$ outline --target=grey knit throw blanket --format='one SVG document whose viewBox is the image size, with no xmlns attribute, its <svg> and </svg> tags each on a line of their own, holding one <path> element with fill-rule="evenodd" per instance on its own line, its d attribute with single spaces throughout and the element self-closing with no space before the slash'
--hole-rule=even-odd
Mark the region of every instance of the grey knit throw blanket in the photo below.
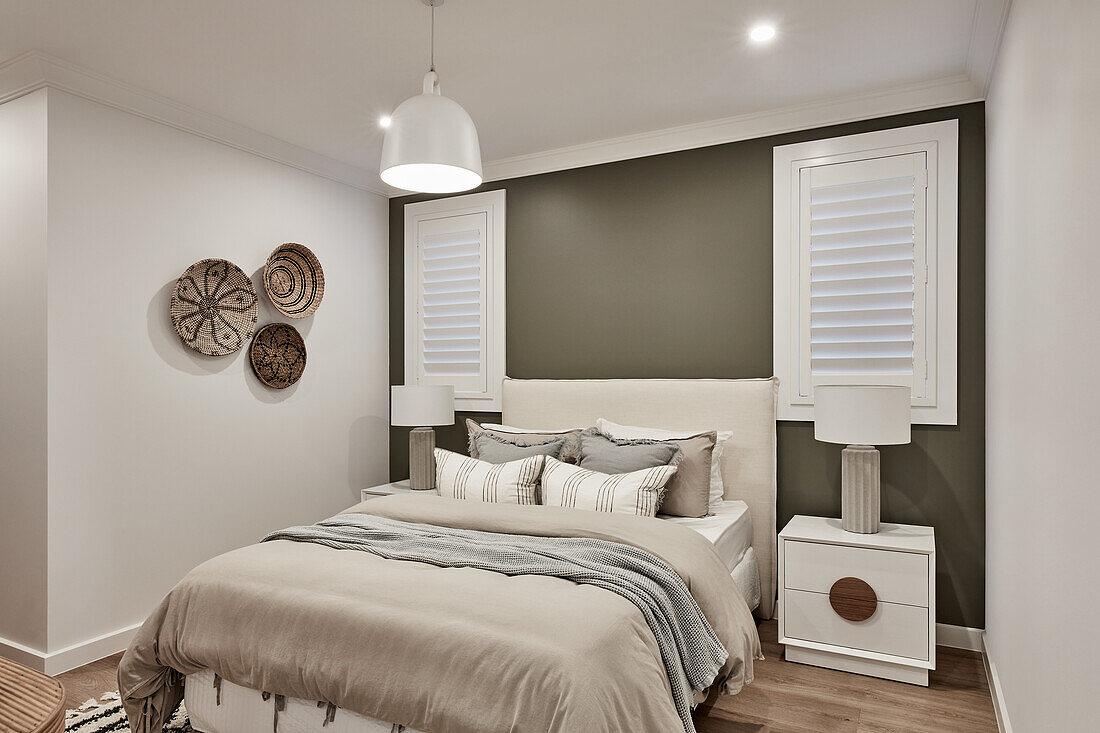
<svg viewBox="0 0 1100 733">
<path fill-rule="evenodd" d="M 695 733 L 691 717 L 692 690 L 703 690 L 712 683 L 728 656 L 681 577 L 667 563 L 650 553 L 626 544 L 597 539 L 528 536 L 459 529 L 399 521 L 365 514 L 341 514 L 313 525 L 292 527 L 268 534 L 262 541 L 285 540 L 314 543 L 334 548 L 369 552 L 388 559 L 416 561 L 442 567 L 472 567 L 512 576 L 533 574 L 556 577 L 603 588 L 627 599 L 641 611 L 659 646 L 676 706 L 686 732 Z"/>
</svg>

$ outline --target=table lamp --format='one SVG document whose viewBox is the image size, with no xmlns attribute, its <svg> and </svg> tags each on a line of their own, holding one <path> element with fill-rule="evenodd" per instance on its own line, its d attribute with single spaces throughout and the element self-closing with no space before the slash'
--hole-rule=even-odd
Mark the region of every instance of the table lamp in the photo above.
<svg viewBox="0 0 1100 733">
<path fill-rule="evenodd" d="M 410 488 L 416 490 L 435 489 L 435 466 L 434 461 L 435 433 L 431 426 L 454 425 L 454 388 L 449 385 L 414 385 L 410 386 L 391 386 L 391 426 L 414 427 L 409 436 Z"/>
<path fill-rule="evenodd" d="M 911 392 L 909 387 L 857 385 L 816 385 L 814 389 L 815 438 L 820 441 L 847 445 L 842 453 L 842 526 L 845 531 L 869 534 L 878 532 L 880 520 L 880 455 L 875 445 L 906 444 L 910 442 L 910 416 Z"/>
</svg>

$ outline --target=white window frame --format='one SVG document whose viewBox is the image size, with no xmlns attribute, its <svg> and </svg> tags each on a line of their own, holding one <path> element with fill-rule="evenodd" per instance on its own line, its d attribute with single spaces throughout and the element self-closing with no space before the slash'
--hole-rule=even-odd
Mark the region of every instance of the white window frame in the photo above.
<svg viewBox="0 0 1100 733">
<path fill-rule="evenodd" d="M 915 277 L 925 276 L 927 302 L 924 346 L 928 380 L 926 396 L 914 397 L 911 416 L 912 424 L 956 425 L 958 377 L 958 277 L 958 120 L 945 121 L 774 147 L 773 152 L 773 369 L 780 382 L 777 416 L 780 420 L 813 421 L 813 394 L 798 394 L 798 371 L 810 355 L 802 352 L 800 302 L 809 298 L 808 283 L 802 283 L 801 268 L 799 205 L 801 170 L 815 166 L 924 151 L 927 156 L 928 183 L 925 272 L 915 272 Z M 831 374 L 815 381 L 836 383 L 846 381 Z M 914 364 L 914 372 L 924 369 L 924 364 Z"/>
<path fill-rule="evenodd" d="M 405 385 L 412 385 L 427 382 L 419 376 L 423 370 L 419 360 L 422 353 L 419 328 L 420 292 L 418 230 L 421 223 L 443 218 L 479 214 L 485 215 L 484 290 L 486 299 L 483 304 L 482 365 L 486 375 L 485 391 L 455 391 L 455 407 L 457 411 L 474 411 L 499 412 L 502 408 L 502 385 L 505 374 L 505 208 L 506 198 L 505 189 L 491 191 L 407 204 L 404 208 L 404 241 L 405 303 L 404 316 L 405 350 Z M 436 379 L 430 383 L 442 383 Z"/>
</svg>

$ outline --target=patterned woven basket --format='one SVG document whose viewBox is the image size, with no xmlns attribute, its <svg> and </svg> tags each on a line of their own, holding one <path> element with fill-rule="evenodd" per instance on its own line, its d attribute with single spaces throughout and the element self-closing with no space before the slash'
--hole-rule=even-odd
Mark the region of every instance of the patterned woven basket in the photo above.
<svg viewBox="0 0 1100 733">
<path fill-rule="evenodd" d="M 324 294 L 325 280 L 319 260 L 309 248 L 297 243 L 285 243 L 273 251 L 264 267 L 264 287 L 271 301 L 280 312 L 291 318 L 303 318 L 312 315 L 320 305 Z"/>
<path fill-rule="evenodd" d="M 303 338 L 293 326 L 283 323 L 266 324 L 256 333 L 249 350 L 250 361 L 257 378 L 264 384 L 275 389 L 283 389 L 292 385 L 300 379 L 306 364 L 306 350 Z"/>
<path fill-rule="evenodd" d="M 0 731 L 7 733 L 63 733 L 65 726 L 64 690 L 60 682 L 46 675 L 6 659 L 0 658 L 0 712 Z"/>
<path fill-rule="evenodd" d="M 205 259 L 188 268 L 178 280 L 171 299 L 170 315 L 175 330 L 186 345 L 206 355 L 215 356 L 227 355 L 240 349 L 254 333 L 258 317 L 258 298 L 250 278 L 236 265 L 224 259 Z"/>
</svg>

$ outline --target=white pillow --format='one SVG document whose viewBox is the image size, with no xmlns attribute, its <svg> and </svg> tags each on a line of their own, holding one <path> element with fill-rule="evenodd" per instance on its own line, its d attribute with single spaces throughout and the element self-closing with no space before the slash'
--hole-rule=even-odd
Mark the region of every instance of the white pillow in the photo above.
<svg viewBox="0 0 1100 733">
<path fill-rule="evenodd" d="M 544 469 L 544 455 L 536 455 L 501 464 L 493 464 L 436 447 L 434 454 L 436 465 L 436 488 L 441 496 L 469 501 L 493 503 L 531 505 L 537 504 L 537 489 L 539 478 Z"/>
<path fill-rule="evenodd" d="M 522 428 L 500 424 L 480 423 L 482 428 L 500 432 L 524 434 L 527 433 L 543 433 L 552 434 L 573 432 L 577 430 L 581 430 L 584 428 L 548 429 Z"/>
<path fill-rule="evenodd" d="M 689 438 L 702 432 L 708 432 L 712 429 L 704 429 L 696 431 L 672 431 L 654 428 L 621 425 L 599 417 L 596 428 L 607 437 L 622 440 L 639 439 L 662 440 L 673 440 Z M 726 441 L 733 437 L 732 431 L 717 431 L 717 440 L 712 451 L 709 501 L 710 513 L 713 514 L 715 508 L 721 505 L 724 499 L 724 486 L 721 473 L 721 459 Z"/>
<path fill-rule="evenodd" d="M 664 487 L 676 471 L 676 465 L 660 466 L 622 474 L 605 474 L 562 462 L 548 456 L 542 475 L 543 505 L 569 507 L 609 513 L 625 513 L 651 517 L 655 516 Z"/>
</svg>

